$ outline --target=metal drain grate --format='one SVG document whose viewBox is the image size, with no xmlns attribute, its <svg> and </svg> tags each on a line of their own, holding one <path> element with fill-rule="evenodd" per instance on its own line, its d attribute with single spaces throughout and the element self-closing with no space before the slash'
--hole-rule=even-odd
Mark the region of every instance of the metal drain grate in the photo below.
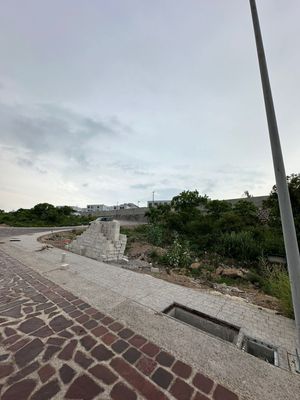
<svg viewBox="0 0 300 400">
<path fill-rule="evenodd" d="M 171 317 L 184 323 L 192 326 L 205 332 L 229 342 L 236 344 L 240 328 L 229 324 L 212 317 L 176 303 L 174 303 L 164 310 L 163 313 Z"/>
<path fill-rule="evenodd" d="M 245 336 L 242 345 L 242 350 L 273 365 L 278 366 L 278 354 L 277 349 L 273 346 L 260 341 L 256 339 Z"/>
</svg>

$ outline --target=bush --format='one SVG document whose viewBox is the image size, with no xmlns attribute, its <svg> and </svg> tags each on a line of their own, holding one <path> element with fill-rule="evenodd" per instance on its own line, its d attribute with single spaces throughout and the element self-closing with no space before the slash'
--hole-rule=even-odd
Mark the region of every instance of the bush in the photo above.
<svg viewBox="0 0 300 400">
<path fill-rule="evenodd" d="M 152 224 L 148 226 L 147 231 L 147 238 L 149 242 L 150 243 L 156 246 L 161 246 L 163 242 L 163 238 L 164 234 L 163 229 L 160 225 Z"/>
<path fill-rule="evenodd" d="M 249 261 L 257 259 L 262 252 L 261 246 L 253 237 L 253 233 L 246 231 L 226 233 L 222 235 L 219 243 L 217 247 L 219 252 L 225 256 L 238 259 L 244 261 Z"/>
<path fill-rule="evenodd" d="M 288 274 L 284 267 L 278 266 L 271 266 L 265 272 L 266 282 L 265 287 L 265 291 L 269 294 L 279 299 L 281 304 L 282 310 L 287 317 L 294 318 L 291 290 L 289 278 Z"/>
<path fill-rule="evenodd" d="M 173 244 L 169 250 L 166 255 L 166 259 L 169 266 L 174 267 L 187 267 L 190 265 L 191 261 L 191 257 L 188 242 L 185 242 L 181 243 L 177 237 L 176 237 L 173 243 Z"/>
</svg>

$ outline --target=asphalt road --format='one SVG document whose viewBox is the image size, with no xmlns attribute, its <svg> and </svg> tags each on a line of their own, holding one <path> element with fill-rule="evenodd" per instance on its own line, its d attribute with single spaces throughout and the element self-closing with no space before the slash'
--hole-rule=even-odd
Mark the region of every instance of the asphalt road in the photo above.
<svg viewBox="0 0 300 400">
<path fill-rule="evenodd" d="M 76 228 L 75 226 L 73 227 L 10 227 L 0 226 L 0 238 L 13 237 L 17 237 L 21 235 L 28 234 L 32 234 L 40 232 L 44 232 L 54 230 L 64 230 L 72 228 Z M 123 226 L 134 226 L 142 224 L 144 224 L 143 222 L 129 221 L 119 221 L 122 227 Z"/>
<path fill-rule="evenodd" d="M 0 227 L 0 238 L 4 238 L 14 236 L 12 237 L 17 237 L 21 235 L 28 234 L 32 234 L 40 232 L 51 231 L 52 229 L 55 230 L 63 230 L 67 228 L 65 227 L 46 227 L 42 228 L 36 227 L 29 228 L 23 227 Z"/>
</svg>

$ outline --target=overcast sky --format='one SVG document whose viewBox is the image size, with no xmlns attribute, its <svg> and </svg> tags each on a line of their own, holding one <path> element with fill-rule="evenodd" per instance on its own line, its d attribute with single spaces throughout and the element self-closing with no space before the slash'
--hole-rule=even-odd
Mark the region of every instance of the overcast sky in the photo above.
<svg viewBox="0 0 300 400">
<path fill-rule="evenodd" d="M 213 198 L 239 198 L 246 189 L 253 195 L 268 195 L 274 182 L 273 169 L 249 4 L 247 0 L 80 0 L 3 0 L 0 4 L 0 185 L 1 191 L 0 208 L 7 210 L 31 207 L 39 202 L 85 206 L 94 203 L 138 202 L 142 205 L 151 198 L 154 190 L 156 199 L 168 199 L 184 190 L 196 190 Z M 299 173 L 300 123 L 300 75 L 299 71 L 300 53 L 300 0 L 257 0 L 287 173 Z"/>
</svg>

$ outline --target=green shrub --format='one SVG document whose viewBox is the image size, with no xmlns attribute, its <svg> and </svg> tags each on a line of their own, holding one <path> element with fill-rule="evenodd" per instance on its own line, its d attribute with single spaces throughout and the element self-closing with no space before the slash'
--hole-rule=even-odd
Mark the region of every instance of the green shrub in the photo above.
<svg viewBox="0 0 300 400">
<path fill-rule="evenodd" d="M 166 259 L 169 266 L 174 267 L 187 267 L 190 265 L 191 261 L 191 257 L 188 242 L 180 242 L 178 238 L 176 237 L 171 247 L 168 251 L 166 255 Z"/>
<path fill-rule="evenodd" d="M 254 260 L 258 258 L 262 251 L 261 245 L 253 237 L 253 233 L 246 231 L 242 231 L 240 232 L 236 232 L 226 233 L 222 235 L 219 243 L 216 249 L 223 255 L 245 261 L 250 260 L 248 261 Z"/>
<path fill-rule="evenodd" d="M 152 224 L 148 226 L 147 233 L 147 238 L 149 242 L 150 243 L 156 246 L 161 246 L 163 242 L 163 238 L 164 234 L 163 228 L 160 225 Z"/>
<path fill-rule="evenodd" d="M 285 268 L 281 266 L 271 266 L 266 269 L 264 273 L 266 278 L 266 283 L 264 288 L 267 293 L 279 299 L 281 304 L 282 310 L 285 316 L 292 318 L 294 318 L 291 290 L 289 278 L 288 274 Z"/>
</svg>

